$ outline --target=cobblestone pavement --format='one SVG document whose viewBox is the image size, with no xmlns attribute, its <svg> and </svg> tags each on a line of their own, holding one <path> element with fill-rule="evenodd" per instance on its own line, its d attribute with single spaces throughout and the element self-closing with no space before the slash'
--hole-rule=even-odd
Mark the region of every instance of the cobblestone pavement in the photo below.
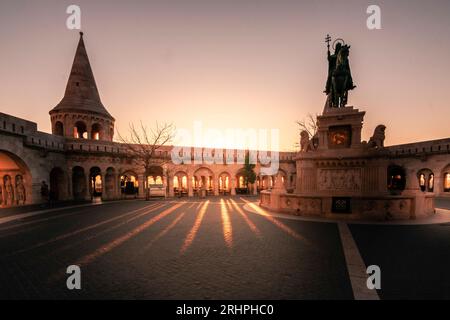
<svg viewBox="0 0 450 320">
<path fill-rule="evenodd" d="M 353 295 L 339 234 L 337 224 L 281 219 L 258 215 L 243 210 L 244 202 L 240 197 L 212 197 L 205 200 L 181 198 L 172 200 L 111 202 L 101 205 L 60 210 L 0 225 L 0 298 L 7 299 L 180 299 L 352 299 Z M 405 250 L 405 239 L 393 246 L 398 241 L 396 233 L 389 232 L 387 237 L 370 226 L 352 226 L 351 230 L 366 262 L 382 261 L 387 270 L 394 273 L 406 270 L 407 266 L 399 268 L 385 260 L 396 253 L 398 264 L 402 263 L 398 250 Z M 417 245 L 428 243 L 420 259 L 438 258 L 435 248 L 447 250 L 445 259 L 431 262 L 449 270 L 449 237 L 442 234 L 439 239 L 428 242 L 426 237 L 433 237 L 433 230 L 419 229 L 424 241 Z M 407 297 L 408 282 L 395 280 L 395 275 L 386 275 L 388 292 L 379 291 L 381 298 L 398 297 L 398 290 Z M 81 266 L 82 289 L 69 291 L 66 286 L 66 268 L 73 264 Z M 380 254 L 380 248 L 369 245 L 374 236 L 382 246 L 389 246 L 389 255 Z M 448 283 L 437 290 L 426 292 L 448 297 Z M 408 235 L 411 239 L 415 237 L 414 230 L 405 226 Z M 418 288 L 412 296 L 421 296 Z M 424 286 L 431 289 L 432 283 Z"/>
</svg>

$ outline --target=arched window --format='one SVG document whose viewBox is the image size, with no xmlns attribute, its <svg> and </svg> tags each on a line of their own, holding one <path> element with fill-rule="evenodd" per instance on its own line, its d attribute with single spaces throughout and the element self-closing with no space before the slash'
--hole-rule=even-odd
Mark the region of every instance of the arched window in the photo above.
<svg viewBox="0 0 450 320">
<path fill-rule="evenodd" d="M 138 188 L 139 186 L 138 181 L 134 175 L 124 175 L 120 177 L 121 181 L 121 191 L 123 194 L 130 195 L 134 195 L 138 193 Z"/>
<path fill-rule="evenodd" d="M 176 175 L 173 179 L 173 187 L 175 188 L 179 188 L 179 183 L 178 178 Z"/>
<path fill-rule="evenodd" d="M 444 175 L 444 192 L 450 192 L 450 172 L 446 172 Z"/>
<path fill-rule="evenodd" d="M 155 184 L 162 185 L 163 184 L 162 177 L 161 176 L 157 176 L 155 182 Z"/>
<path fill-rule="evenodd" d="M 429 192 L 433 192 L 434 190 L 434 176 L 433 172 L 429 169 L 423 169 L 419 171 L 417 176 L 418 176 L 419 187 L 422 192 L 428 191 Z"/>
<path fill-rule="evenodd" d="M 64 128 L 62 122 L 58 121 L 55 124 L 55 132 L 54 130 L 55 135 L 62 136 L 64 135 Z"/>
<path fill-rule="evenodd" d="M 96 140 L 100 140 L 102 138 L 101 136 L 102 132 L 102 128 L 100 124 L 97 123 L 92 125 L 91 134 L 92 139 Z"/>
<path fill-rule="evenodd" d="M 182 186 L 181 186 L 183 189 L 187 189 L 187 176 L 183 176 L 182 179 Z"/>
<path fill-rule="evenodd" d="M 79 139 L 86 139 L 88 138 L 87 133 L 87 128 L 85 123 L 81 121 L 77 121 L 74 127 L 74 138 Z"/>
<path fill-rule="evenodd" d="M 245 188 L 244 184 L 244 180 L 243 176 L 240 176 L 239 179 L 239 188 Z"/>
</svg>

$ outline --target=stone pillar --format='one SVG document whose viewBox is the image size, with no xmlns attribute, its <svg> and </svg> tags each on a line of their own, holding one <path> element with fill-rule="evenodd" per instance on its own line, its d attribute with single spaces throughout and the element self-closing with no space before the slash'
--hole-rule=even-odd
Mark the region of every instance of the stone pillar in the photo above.
<svg viewBox="0 0 450 320">
<path fill-rule="evenodd" d="M 193 197 L 193 193 L 192 178 L 191 176 L 187 176 L 187 181 L 188 191 L 188 195 L 189 197 Z"/>
<path fill-rule="evenodd" d="M 169 197 L 174 197 L 174 186 L 173 184 L 174 176 L 170 176 L 169 174 L 168 183 L 168 189 Z"/>
<path fill-rule="evenodd" d="M 167 179 L 166 174 L 163 174 L 162 178 L 163 182 L 164 194 L 165 199 L 168 196 L 167 191 L 168 187 L 168 183 Z"/>
<path fill-rule="evenodd" d="M 219 177 L 216 175 L 214 175 L 213 178 L 214 180 L 213 181 L 214 195 L 217 196 L 219 195 Z"/>
<path fill-rule="evenodd" d="M 231 191 L 231 195 L 236 195 L 236 179 L 235 177 L 231 179 L 230 183 Z"/>
<path fill-rule="evenodd" d="M 138 184 L 139 182 L 138 191 L 138 197 L 141 198 L 145 198 L 145 189 L 144 191 L 145 181 L 144 176 L 143 174 L 139 174 L 138 177 Z"/>
<path fill-rule="evenodd" d="M 110 199 L 110 195 L 107 194 L 106 189 L 106 171 L 105 173 L 101 173 L 102 185 L 102 197 L 101 195 L 102 200 L 106 200 Z"/>
<path fill-rule="evenodd" d="M 87 174 L 85 181 L 86 183 L 86 188 L 85 199 L 88 200 L 92 200 L 91 189 L 91 179 L 90 174 Z"/>
<path fill-rule="evenodd" d="M 122 195 L 121 194 L 121 184 L 120 186 L 121 181 L 120 179 L 121 175 L 119 173 L 116 177 L 115 175 L 115 182 L 114 180 L 115 186 L 115 197 L 118 199 L 120 199 Z"/>
</svg>

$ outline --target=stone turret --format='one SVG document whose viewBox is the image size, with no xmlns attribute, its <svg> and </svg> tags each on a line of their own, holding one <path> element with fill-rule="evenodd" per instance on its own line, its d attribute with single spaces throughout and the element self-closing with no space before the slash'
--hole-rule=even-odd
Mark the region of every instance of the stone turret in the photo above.
<svg viewBox="0 0 450 320">
<path fill-rule="evenodd" d="M 111 116 L 102 103 L 100 97 L 86 50 L 83 38 L 83 33 L 80 31 L 80 39 L 78 45 L 64 96 L 60 103 L 49 112 L 51 117 L 52 127 L 53 134 L 73 138 L 112 141 L 114 133 L 114 123 L 115 119 Z"/>
</svg>

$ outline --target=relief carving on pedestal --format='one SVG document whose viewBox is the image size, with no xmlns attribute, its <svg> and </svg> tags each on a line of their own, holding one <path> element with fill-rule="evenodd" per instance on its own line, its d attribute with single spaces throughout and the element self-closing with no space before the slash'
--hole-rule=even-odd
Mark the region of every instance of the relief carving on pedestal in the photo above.
<svg viewBox="0 0 450 320">
<path fill-rule="evenodd" d="M 350 169 L 321 169 L 318 174 L 318 186 L 319 190 L 326 191 L 338 190 L 347 191 L 359 191 L 361 188 L 361 169 L 352 168 Z"/>
</svg>

